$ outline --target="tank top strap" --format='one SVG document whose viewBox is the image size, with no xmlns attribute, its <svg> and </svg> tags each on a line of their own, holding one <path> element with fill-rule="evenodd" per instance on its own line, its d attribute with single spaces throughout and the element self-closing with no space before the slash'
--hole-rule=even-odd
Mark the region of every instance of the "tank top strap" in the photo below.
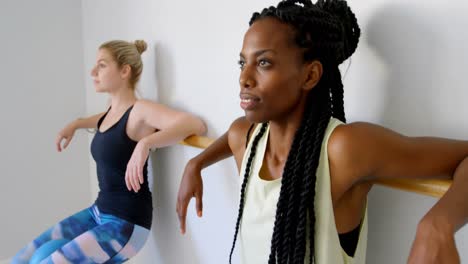
<svg viewBox="0 0 468 264">
<path fill-rule="evenodd" d="M 118 126 L 123 127 L 125 129 L 126 129 L 129 116 L 134 105 L 131 105 L 126 111 L 119 121 L 118 122 Z"/>
<path fill-rule="evenodd" d="M 110 105 L 104 115 L 101 116 L 98 121 L 96 129 L 97 128 L 98 130 L 100 126 L 104 119 L 107 115 L 109 112 L 111 108 Z"/>
</svg>

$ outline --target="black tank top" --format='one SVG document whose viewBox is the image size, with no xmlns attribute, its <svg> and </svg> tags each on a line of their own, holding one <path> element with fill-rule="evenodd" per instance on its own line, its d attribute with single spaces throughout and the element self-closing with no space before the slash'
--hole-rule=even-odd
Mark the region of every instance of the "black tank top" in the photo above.
<svg viewBox="0 0 468 264">
<path fill-rule="evenodd" d="M 144 181 L 140 190 L 136 193 L 127 189 L 125 181 L 125 174 L 127 165 L 136 146 L 137 142 L 129 138 L 126 132 L 126 128 L 129 114 L 133 106 L 131 106 L 124 114 L 119 121 L 104 132 L 99 131 L 100 125 L 110 109 L 106 113 L 98 122 L 97 127 L 97 131 L 91 143 L 91 152 L 97 166 L 97 175 L 100 190 L 95 203 L 103 213 L 110 214 L 146 228 L 150 229 L 152 221 L 152 197 L 148 185 L 148 181 L 147 160 L 143 168 Z"/>
</svg>

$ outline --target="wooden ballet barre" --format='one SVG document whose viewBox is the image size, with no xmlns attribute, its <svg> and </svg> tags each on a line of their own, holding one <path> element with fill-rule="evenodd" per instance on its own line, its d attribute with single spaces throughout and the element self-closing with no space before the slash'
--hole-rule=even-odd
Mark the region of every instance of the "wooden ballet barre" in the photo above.
<svg viewBox="0 0 468 264">
<path fill-rule="evenodd" d="M 411 192 L 417 193 L 434 197 L 442 197 L 451 185 L 452 180 L 426 180 L 393 179 L 389 180 L 378 180 L 374 183 L 388 187 Z M 191 136 L 180 142 L 180 144 L 194 147 L 204 149 L 208 147 L 214 140 L 210 138 L 202 136 Z"/>
</svg>

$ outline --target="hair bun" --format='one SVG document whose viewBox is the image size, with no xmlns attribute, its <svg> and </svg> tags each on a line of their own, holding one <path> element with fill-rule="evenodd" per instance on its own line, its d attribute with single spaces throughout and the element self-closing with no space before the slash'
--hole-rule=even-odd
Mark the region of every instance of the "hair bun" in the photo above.
<svg viewBox="0 0 468 264">
<path fill-rule="evenodd" d="M 134 44 L 136 47 L 139 53 L 142 54 L 145 50 L 146 52 L 147 47 L 147 43 L 143 40 L 135 40 Z"/>
<path fill-rule="evenodd" d="M 325 11 L 333 15 L 341 22 L 342 28 L 342 32 L 343 44 L 342 48 L 338 51 L 336 59 L 339 63 L 341 63 L 350 57 L 356 50 L 361 32 L 355 15 L 352 11 L 345 0 L 318 0 L 316 5 Z"/>
</svg>

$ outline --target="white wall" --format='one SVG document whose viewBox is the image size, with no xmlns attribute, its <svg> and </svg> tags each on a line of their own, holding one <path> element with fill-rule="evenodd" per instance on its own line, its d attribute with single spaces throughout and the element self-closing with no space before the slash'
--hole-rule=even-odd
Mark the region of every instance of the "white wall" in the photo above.
<svg viewBox="0 0 468 264">
<path fill-rule="evenodd" d="M 436 1 L 420 0 L 406 1 L 383 0 L 365 1 L 349 0 L 364 32 L 345 79 L 345 104 L 349 121 L 363 120 L 379 123 L 409 135 L 427 135 L 466 138 L 468 123 L 464 122 L 468 109 L 462 102 L 468 95 L 464 72 L 468 65 L 468 54 L 462 46 L 468 39 L 464 33 L 468 20 L 463 14 L 468 10 L 468 4 L 465 0 Z M 85 69 L 89 72 L 98 45 L 104 41 L 115 38 L 131 40 L 142 38 L 149 42 L 149 51 L 143 55 L 145 66 L 140 87 L 144 96 L 198 114 L 208 122 L 210 138 L 220 136 L 235 117 L 243 115 L 238 106 L 238 68 L 236 63 L 242 40 L 251 13 L 276 2 L 271 0 L 255 1 L 171 1 L 167 0 L 151 1 L 101 1 L 83 0 L 83 20 Z M 153 155 L 154 181 L 154 220 L 151 236 L 144 249 L 135 259 L 133 263 L 220 263 L 226 261 L 231 246 L 238 201 L 238 178 L 233 160 L 225 161 L 204 171 L 205 186 L 204 215 L 202 219 L 197 218 L 191 204 L 188 219 L 188 235 L 180 236 L 175 211 L 176 195 L 184 164 L 200 151 L 188 147 L 176 146 L 158 151 Z M 434 202 L 432 198 L 376 187 L 369 196 L 370 228 L 368 255 L 368 263 L 404 263 L 409 252 L 417 222 Z M 87 92 L 87 108 L 89 113 L 105 110 L 106 98 Z M 463 261 L 467 261 L 468 232 L 466 227 L 458 235 L 458 244 Z M 92 91 L 90 82 L 86 80 L 87 91 Z M 95 181 L 92 185 L 95 194 Z"/>
<path fill-rule="evenodd" d="M 18 250 L 41 232 L 64 217 L 90 204 L 89 176 L 88 147 L 86 132 L 77 133 L 70 147 L 63 153 L 56 152 L 54 142 L 58 131 L 69 121 L 85 113 L 85 100 L 83 74 L 81 20 L 81 2 L 72 0 L 44 0 L 40 1 L 14 0 L 1 0 L 0 5 L 0 48 L 2 56 L 0 67 L 1 92 L 0 101 L 0 118 L 1 122 L 0 143 L 0 167 L 2 183 L 2 190 L 0 194 L 0 260 L 11 257 Z"/>
<path fill-rule="evenodd" d="M 349 116 L 352 120 L 365 119 L 379 123 L 408 135 L 425 135 L 451 137 L 467 140 L 468 124 L 464 118 L 468 113 L 468 108 L 464 100 L 468 95 L 466 73 L 468 66 L 468 54 L 465 44 L 468 40 L 466 29 L 468 25 L 468 2 L 460 0 L 440 1 L 425 1 L 421 0 L 403 1 L 382 1 L 353 2 L 364 30 L 364 36 L 360 48 L 355 57 L 345 85 L 348 89 L 345 94 Z M 437 200 L 418 195 L 379 187 L 373 190 L 369 197 L 370 231 L 369 236 L 368 263 L 402 263 L 406 261 L 419 219 L 428 211 Z M 463 263 L 468 262 L 468 227 L 464 227 L 457 235 L 457 244 Z"/>
</svg>

